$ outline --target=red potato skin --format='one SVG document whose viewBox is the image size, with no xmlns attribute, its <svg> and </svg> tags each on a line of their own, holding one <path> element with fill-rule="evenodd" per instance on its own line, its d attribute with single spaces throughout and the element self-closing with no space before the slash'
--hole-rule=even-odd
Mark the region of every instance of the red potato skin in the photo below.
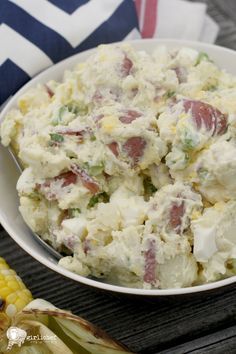
<svg viewBox="0 0 236 354">
<path fill-rule="evenodd" d="M 91 249 L 90 246 L 90 240 L 85 239 L 83 243 L 83 250 L 86 256 L 88 254 Z"/>
<path fill-rule="evenodd" d="M 62 135 L 66 135 L 77 136 L 82 138 L 83 136 L 86 132 L 86 130 L 75 130 L 69 129 L 66 129 L 62 130 L 57 130 L 57 133 Z"/>
<path fill-rule="evenodd" d="M 98 115 L 94 117 L 94 121 L 97 123 L 98 122 L 103 118 L 105 117 L 103 116 L 105 115 L 102 114 Z"/>
<path fill-rule="evenodd" d="M 123 62 L 121 66 L 121 71 L 122 77 L 127 77 L 130 73 L 133 66 L 133 62 L 126 56 L 128 55 L 125 55 Z"/>
<path fill-rule="evenodd" d="M 183 214 L 184 216 L 185 208 L 184 201 L 182 201 L 181 204 L 177 203 L 173 203 L 171 207 L 169 216 L 170 220 L 170 225 L 173 230 L 174 230 L 178 233 L 180 233 L 181 229 L 182 221 Z"/>
<path fill-rule="evenodd" d="M 127 110 L 123 115 L 119 117 L 119 120 L 124 124 L 129 124 L 133 122 L 135 120 L 141 116 L 141 113 L 138 112 L 133 110 Z"/>
<path fill-rule="evenodd" d="M 178 80 L 180 84 L 183 83 L 187 82 L 187 69 L 184 67 L 179 66 L 172 69 L 175 71 L 175 72 Z"/>
<path fill-rule="evenodd" d="M 44 86 L 46 90 L 49 97 L 52 98 L 54 96 L 54 92 L 45 84 Z"/>
<path fill-rule="evenodd" d="M 62 180 L 62 188 L 68 186 L 77 182 L 77 175 L 70 171 L 68 171 L 57 176 L 50 180 L 46 180 L 43 184 L 38 184 L 36 185 L 36 189 L 41 190 L 41 188 L 50 188 L 51 184 L 53 181 Z M 48 193 L 48 199 L 51 200 L 56 200 L 57 198 L 56 194 Z"/>
<path fill-rule="evenodd" d="M 108 147 L 117 158 L 119 154 L 118 147 L 118 143 L 114 141 L 114 142 L 111 143 L 107 145 Z"/>
<path fill-rule="evenodd" d="M 71 171 L 79 177 L 84 187 L 88 189 L 92 194 L 94 194 L 98 193 L 100 188 L 99 187 L 98 183 L 90 176 L 89 176 L 85 170 L 81 169 L 78 165 L 74 164 L 71 167 Z"/>
<path fill-rule="evenodd" d="M 150 240 L 148 240 L 148 249 L 145 251 L 144 256 L 145 265 L 144 268 L 144 279 L 143 277 L 144 282 L 151 284 L 154 284 L 156 280 L 156 243 L 154 239 Z"/>
<path fill-rule="evenodd" d="M 92 100 L 96 103 L 101 103 L 102 99 L 103 101 L 103 96 L 99 90 L 96 90 L 93 96 Z"/>
<path fill-rule="evenodd" d="M 141 137 L 131 137 L 124 143 L 123 148 L 124 150 L 127 154 L 132 160 L 134 165 L 138 163 L 141 157 L 143 156 L 144 150 L 146 146 L 146 141 Z"/>
<path fill-rule="evenodd" d="M 56 180 L 63 180 L 62 188 L 63 187 L 65 187 L 69 185 L 74 184 L 77 182 L 77 175 L 72 172 L 73 171 L 69 171 L 64 173 L 63 173 L 53 179 Z"/>
<path fill-rule="evenodd" d="M 198 130 L 200 130 L 204 124 L 206 131 L 212 131 L 212 135 L 221 135 L 225 133 L 227 129 L 227 115 L 222 113 L 216 108 L 204 102 L 184 99 L 183 102 L 183 106 L 186 113 L 190 111 L 193 119 L 195 123 Z"/>
</svg>

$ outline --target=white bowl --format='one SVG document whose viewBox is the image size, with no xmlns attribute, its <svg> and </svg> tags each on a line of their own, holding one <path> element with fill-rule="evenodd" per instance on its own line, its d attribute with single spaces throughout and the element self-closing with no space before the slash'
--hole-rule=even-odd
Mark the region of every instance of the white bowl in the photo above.
<svg viewBox="0 0 236 354">
<path fill-rule="evenodd" d="M 15 170 L 14 163 L 11 159 L 7 150 L 0 145 L 0 193 L 2 202 L 0 206 L 0 221 L 2 225 L 13 239 L 28 253 L 41 263 L 60 274 L 83 284 L 97 288 L 109 291 L 128 294 L 148 296 L 180 295 L 206 291 L 228 285 L 236 282 L 236 276 L 225 279 L 215 282 L 197 286 L 178 289 L 150 290 L 131 288 L 116 286 L 84 277 L 71 272 L 59 266 L 56 261 L 34 238 L 19 213 L 18 208 L 19 202 L 15 187 L 16 183 Z M 226 69 L 229 72 L 236 75 L 236 52 L 232 50 L 217 46 L 196 42 L 164 39 L 162 40 L 151 39 L 149 40 L 139 40 L 131 42 L 134 48 L 138 50 L 152 51 L 158 45 L 165 45 L 170 48 L 176 48 L 186 46 L 194 48 L 200 51 L 207 52 L 212 59 L 222 68 Z M 60 80 L 65 69 L 73 68 L 77 62 L 82 62 L 95 51 L 92 49 L 73 56 L 44 71 L 24 86 L 7 104 L 0 115 L 0 122 L 9 110 L 16 106 L 17 99 L 27 90 L 39 83 L 45 83 L 50 79 Z"/>
</svg>

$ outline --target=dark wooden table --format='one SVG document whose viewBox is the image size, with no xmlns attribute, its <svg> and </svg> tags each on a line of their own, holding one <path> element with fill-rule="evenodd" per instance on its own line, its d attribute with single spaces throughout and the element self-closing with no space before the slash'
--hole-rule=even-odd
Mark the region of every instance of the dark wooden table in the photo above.
<svg viewBox="0 0 236 354">
<path fill-rule="evenodd" d="M 0 229 L 0 255 L 4 257 L 23 279 L 32 292 L 34 296 L 44 298 L 61 308 L 68 309 L 100 326 L 115 338 L 123 342 L 133 351 L 144 354 L 183 354 L 187 353 L 202 354 L 236 354 L 236 305 L 235 286 L 205 295 L 198 295 L 192 298 L 156 299 L 149 303 L 143 300 L 116 297 L 89 289 L 64 278 L 44 267 L 19 248 L 8 235 L 5 231 Z M 205 2 L 209 4 L 209 13 L 219 24 L 221 29 L 217 41 L 221 45 L 236 49 L 236 0 L 210 0 Z"/>
</svg>

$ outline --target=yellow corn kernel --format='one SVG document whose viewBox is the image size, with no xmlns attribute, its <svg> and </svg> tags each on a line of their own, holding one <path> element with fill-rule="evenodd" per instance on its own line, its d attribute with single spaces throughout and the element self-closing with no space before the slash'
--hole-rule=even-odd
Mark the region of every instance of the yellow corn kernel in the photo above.
<svg viewBox="0 0 236 354">
<path fill-rule="evenodd" d="M 19 276 L 18 277 L 14 270 L 10 269 L 4 259 L 0 257 L 0 314 L 5 313 L 8 317 L 12 317 L 19 311 L 25 307 L 32 299 L 32 295 L 30 291 L 26 287 Z"/>
<path fill-rule="evenodd" d="M 10 294 L 6 297 L 6 302 L 11 303 L 15 303 L 18 297 L 17 293 L 15 292 Z"/>
<path fill-rule="evenodd" d="M 1 299 L 5 300 L 6 299 L 9 294 L 10 296 L 10 294 L 12 290 L 6 286 L 0 289 L 0 295 Z"/>
<path fill-rule="evenodd" d="M 9 268 L 5 263 L 4 265 L 1 261 L 0 263 L 0 270 L 6 269 L 10 269 Z"/>
<path fill-rule="evenodd" d="M 15 303 L 15 305 L 17 309 L 17 311 L 19 311 L 25 307 L 27 303 L 27 302 L 23 300 L 20 298 L 18 298 Z"/>
</svg>

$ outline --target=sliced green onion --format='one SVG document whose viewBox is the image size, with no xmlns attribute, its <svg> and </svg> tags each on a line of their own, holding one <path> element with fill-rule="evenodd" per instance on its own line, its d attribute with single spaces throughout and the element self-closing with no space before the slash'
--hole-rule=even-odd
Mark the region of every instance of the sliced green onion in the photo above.
<svg viewBox="0 0 236 354">
<path fill-rule="evenodd" d="M 93 175 L 91 176 L 96 176 L 100 174 L 104 171 L 104 164 L 102 163 L 98 165 L 90 166 L 88 170 L 89 170 L 89 174 Z"/>
<path fill-rule="evenodd" d="M 166 97 L 169 98 L 173 97 L 176 93 L 175 91 L 171 90 L 169 90 L 168 92 L 167 90 Z"/>
<path fill-rule="evenodd" d="M 68 210 L 68 214 L 70 218 L 76 217 L 80 216 L 78 215 L 81 214 L 81 210 L 78 208 L 72 208 Z"/>
<path fill-rule="evenodd" d="M 55 126 L 61 124 L 62 122 L 64 113 L 67 111 L 67 107 L 65 106 L 61 106 L 58 111 L 56 115 L 52 120 L 52 124 Z"/>
<path fill-rule="evenodd" d="M 100 164 L 94 165 L 89 165 L 89 163 L 85 162 L 87 163 L 84 163 L 82 167 L 87 171 L 89 175 L 94 176 L 100 175 L 104 170 L 104 163 L 102 162 L 98 163 Z"/>
<path fill-rule="evenodd" d="M 80 102 L 81 103 L 70 102 L 72 103 L 69 103 L 65 106 L 69 112 L 74 114 L 76 115 L 80 114 L 81 115 L 86 115 L 88 112 L 88 108 L 85 104 Z"/>
<path fill-rule="evenodd" d="M 94 207 L 97 203 L 101 202 L 105 203 L 109 202 L 109 195 L 105 192 L 101 192 L 103 193 L 100 193 L 96 195 L 92 196 L 88 204 L 88 208 L 90 208 Z"/>
<path fill-rule="evenodd" d="M 208 86 L 205 88 L 205 90 L 210 91 L 215 91 L 217 88 L 217 84 L 213 85 L 215 84 L 213 84 Z"/>
<path fill-rule="evenodd" d="M 60 143 L 64 141 L 64 137 L 62 135 L 55 133 L 51 133 L 50 136 L 52 141 L 54 142 L 58 142 Z"/>
<path fill-rule="evenodd" d="M 195 66 L 199 65 L 202 61 L 205 61 L 212 62 L 212 61 L 209 57 L 207 53 L 203 52 L 200 52 L 198 56 L 196 61 Z"/>
<path fill-rule="evenodd" d="M 198 171 L 198 173 L 199 177 L 202 182 L 207 178 L 208 174 L 208 170 L 204 168 L 200 168 Z"/>
<path fill-rule="evenodd" d="M 94 135 L 93 134 L 90 138 L 91 141 L 96 141 L 96 136 Z"/>
</svg>

